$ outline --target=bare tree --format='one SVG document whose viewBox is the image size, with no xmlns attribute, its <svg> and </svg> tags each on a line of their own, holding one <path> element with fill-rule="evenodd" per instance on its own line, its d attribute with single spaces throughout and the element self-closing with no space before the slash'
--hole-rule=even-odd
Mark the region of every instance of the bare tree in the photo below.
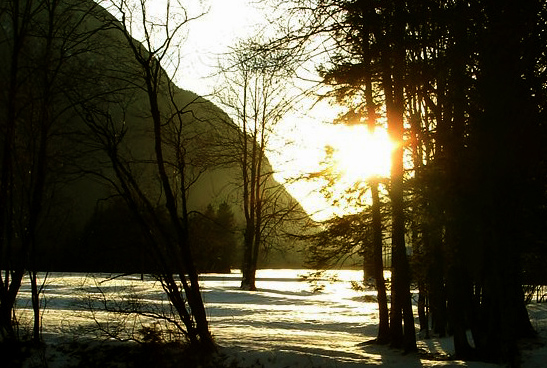
<svg viewBox="0 0 547 368">
<path fill-rule="evenodd" d="M 182 6 L 176 7 L 167 2 L 163 18 L 166 22 L 160 23 L 148 14 L 148 4 L 142 0 L 135 7 L 129 2 L 121 0 L 112 6 L 121 19 L 111 24 L 118 32 L 114 39 L 130 55 L 121 68 L 131 65 L 125 70 L 119 70 L 115 73 L 140 96 L 145 96 L 145 108 L 151 125 L 150 129 L 153 142 L 153 158 L 136 160 L 130 156 L 131 142 L 128 136 L 131 132 L 131 124 L 125 124 L 131 117 L 124 114 L 123 103 L 105 101 L 99 91 L 96 98 L 81 104 L 81 110 L 92 137 L 102 151 L 108 156 L 115 178 L 102 175 L 124 199 L 142 230 L 143 235 L 159 268 L 157 275 L 182 324 L 176 324 L 192 343 L 208 351 L 216 349 L 208 325 L 204 304 L 201 296 L 197 272 L 191 251 L 188 220 L 187 196 L 189 187 L 196 177 L 190 174 L 185 149 L 184 115 L 189 114 L 186 105 L 179 106 L 175 94 L 175 88 L 161 65 L 168 62 L 182 29 L 191 19 Z M 159 180 L 160 190 L 147 190 L 154 178 L 145 183 L 136 173 L 137 164 Z M 136 31 L 136 24 L 140 24 L 143 37 L 142 43 L 133 38 L 132 31 Z"/>
<path fill-rule="evenodd" d="M 52 233 L 51 224 L 48 219 L 58 187 L 67 180 L 67 174 L 59 162 L 68 160 L 62 141 L 67 132 L 66 125 L 71 105 L 64 97 L 64 90 L 70 88 L 73 83 L 70 61 L 77 56 L 88 51 L 85 42 L 98 29 L 83 30 L 81 24 L 98 5 L 94 3 L 87 6 L 72 2 L 55 0 L 44 2 L 29 1 L 8 2 L 2 5 L 0 14 L 4 28 L 0 38 L 4 55 L 9 62 L 2 78 L 9 87 L 3 108 L 7 115 L 2 121 L 2 141 L 3 149 L 0 191 L 0 222 L 2 229 L 0 244 L 0 262 L 6 271 L 0 281 L 0 308 L 2 332 L 14 338 L 14 332 L 10 325 L 15 299 L 24 274 L 28 270 L 31 286 L 31 298 L 34 314 L 33 339 L 37 342 L 40 338 L 40 289 L 38 283 L 37 253 Z"/>
<path fill-rule="evenodd" d="M 20 72 L 19 67 L 22 58 L 23 46 L 29 30 L 29 23 L 33 16 L 30 5 L 26 2 L 15 1 L 8 4 L 3 4 L 0 15 L 11 23 L 12 32 L 11 40 L 7 39 L 8 31 L 3 29 L 3 37 L 8 45 L 9 70 L 7 77 L 6 115 L 2 120 L 2 163 L 0 181 L 0 224 L 2 232 L 0 238 L 0 252 L 2 267 L 5 270 L 0 280 L 0 329 L 3 337 L 15 338 L 15 333 L 12 324 L 12 315 L 15 302 L 24 274 L 24 266 L 13 261 L 18 257 L 14 253 L 13 206 L 14 169 L 13 165 L 17 118 L 21 107 L 18 99 L 20 91 Z"/>
<path fill-rule="evenodd" d="M 226 62 L 220 68 L 226 81 L 225 88 L 220 95 L 221 102 L 235 122 L 228 121 L 228 125 L 237 133 L 228 135 L 231 142 L 224 142 L 219 145 L 227 162 L 235 162 L 240 168 L 242 188 L 242 198 L 245 221 L 241 288 L 247 290 L 256 290 L 255 282 L 260 251 L 268 242 L 275 238 L 282 222 L 299 207 L 296 202 L 288 203 L 286 193 L 279 184 L 272 180 L 273 171 L 267 160 L 266 154 L 269 148 L 269 141 L 277 124 L 294 106 L 300 95 L 290 92 L 286 86 L 294 74 L 294 55 L 286 50 L 278 49 L 270 49 L 257 39 L 243 41 L 235 46 Z"/>
</svg>

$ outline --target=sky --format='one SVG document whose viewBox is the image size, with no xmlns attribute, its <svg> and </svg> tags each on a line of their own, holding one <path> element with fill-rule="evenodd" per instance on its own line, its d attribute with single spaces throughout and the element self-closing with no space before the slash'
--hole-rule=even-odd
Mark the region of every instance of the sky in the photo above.
<svg viewBox="0 0 547 368">
<path fill-rule="evenodd" d="M 192 2 L 188 12 L 194 15 L 201 15 L 196 19 L 190 21 L 185 31 L 186 39 L 183 44 L 182 51 L 182 59 L 184 66 L 175 78 L 180 87 L 190 90 L 202 96 L 207 96 L 214 90 L 217 79 L 215 76 L 218 57 L 229 50 L 230 46 L 238 39 L 248 37 L 265 24 L 265 18 L 262 11 L 256 4 L 252 4 L 253 0 L 202 0 Z"/>
<path fill-rule="evenodd" d="M 379 143 L 369 139 L 363 127 L 354 127 L 334 126 L 330 123 L 336 116 L 338 110 L 327 103 L 319 103 L 312 110 L 300 109 L 298 113 L 289 115 L 277 125 L 275 133 L 270 142 L 270 150 L 266 153 L 276 173 L 275 178 L 286 186 L 288 190 L 316 220 L 326 219 L 334 214 L 343 215 L 348 209 L 332 207 L 319 191 L 320 187 L 317 182 L 291 180 L 304 174 L 318 171 L 326 155 L 325 146 L 332 146 L 336 150 L 339 169 L 347 174 L 340 182 L 336 191 L 340 193 L 344 191 L 343 186 L 370 174 L 371 170 L 387 177 L 389 170 L 389 160 L 391 149 L 385 134 L 379 134 Z M 194 92 L 215 102 L 213 91 L 220 85 L 220 79 L 217 73 L 218 60 L 239 40 L 251 36 L 267 25 L 269 13 L 258 0 L 202 0 L 198 1 L 183 2 L 190 18 L 196 18 L 189 21 L 182 31 L 182 38 L 177 54 L 171 58 L 179 63 L 176 72 L 172 72 L 172 78 L 179 87 Z M 152 15 L 165 20 L 165 8 L 160 0 L 154 0 Z M 176 13 L 169 18 L 176 19 Z M 317 102 L 309 100 L 309 105 Z M 163 65 L 169 71 L 170 66 Z"/>
<path fill-rule="evenodd" d="M 329 145 L 335 148 L 338 154 L 339 169 L 346 172 L 337 191 L 343 192 L 343 185 L 349 186 L 372 171 L 385 176 L 389 175 L 391 147 L 386 133 L 379 132 L 378 139 L 371 139 L 363 126 L 352 127 L 334 126 L 330 123 L 336 116 L 338 110 L 326 103 L 315 105 L 314 109 L 303 113 L 288 115 L 277 127 L 276 134 L 271 141 L 271 149 L 267 156 L 277 172 L 276 179 L 285 184 L 288 190 L 315 219 L 321 220 L 336 214 L 341 215 L 345 213 L 346 209 L 332 207 L 319 191 L 318 183 L 306 181 L 295 181 L 290 179 L 321 169 L 321 162 L 326 158 L 325 146 Z M 210 95 L 219 81 L 215 75 L 218 57 L 229 50 L 230 46 L 240 38 L 248 37 L 267 24 L 266 12 L 254 0 L 206 0 L 201 3 L 208 13 L 190 23 L 184 45 L 188 52 L 183 52 L 185 70 L 175 78 L 179 86 L 205 96 Z"/>
</svg>

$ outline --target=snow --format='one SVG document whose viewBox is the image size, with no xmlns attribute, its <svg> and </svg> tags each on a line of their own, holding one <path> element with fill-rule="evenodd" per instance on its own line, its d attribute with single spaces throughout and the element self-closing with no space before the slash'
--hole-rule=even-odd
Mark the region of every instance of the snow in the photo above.
<svg viewBox="0 0 547 368">
<path fill-rule="evenodd" d="M 454 353 L 451 338 L 418 339 L 419 348 L 431 354 L 404 354 L 388 347 L 364 343 L 377 335 L 377 306 L 374 300 L 375 291 L 357 291 L 352 289 L 350 281 L 361 281 L 361 271 L 347 270 L 333 271 L 312 283 L 303 281 L 302 276 L 308 274 L 307 270 L 259 270 L 257 277 L 257 292 L 239 290 L 241 276 L 237 271 L 230 274 L 209 274 L 201 276 L 201 285 L 212 332 L 227 365 L 233 361 L 244 367 L 289 368 L 293 367 L 306 368 L 333 367 L 343 368 L 381 365 L 387 367 L 462 367 L 484 368 L 497 366 L 486 363 L 433 359 L 433 355 L 440 357 Z M 158 282 L 148 278 L 143 281 L 137 276 L 112 277 L 112 275 L 50 274 L 45 282 L 45 309 L 43 315 L 43 328 L 46 344 L 53 346 L 73 340 L 91 339 L 97 342 L 97 325 L 107 326 L 122 337 L 138 336 L 143 326 L 155 326 L 153 321 L 129 315 L 116 315 L 102 310 L 103 296 L 114 305 L 127 305 L 133 295 L 138 295 L 141 307 L 158 310 L 166 305 L 163 292 Z M 523 350 L 523 368 L 543 367 L 547 361 L 547 348 L 535 341 Z M 539 303 L 528 306 L 532 322 L 540 334 L 541 342 L 547 341 L 547 303 Z M 28 288 L 22 288 L 18 305 L 18 314 L 21 327 L 30 325 L 31 314 Z M 59 350 L 48 354 L 48 367 L 63 367 L 75 364 L 73 355 Z M 115 344 L 102 336 L 101 343 Z"/>
</svg>

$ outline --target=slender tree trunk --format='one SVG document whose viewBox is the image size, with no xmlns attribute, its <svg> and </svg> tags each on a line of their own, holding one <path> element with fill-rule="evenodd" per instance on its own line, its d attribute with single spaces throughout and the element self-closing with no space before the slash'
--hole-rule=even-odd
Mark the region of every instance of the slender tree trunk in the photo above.
<svg viewBox="0 0 547 368">
<path fill-rule="evenodd" d="M 258 123 L 258 118 L 254 117 L 254 128 L 251 134 L 252 138 L 250 141 L 251 147 L 250 161 L 247 155 L 247 163 L 250 168 L 248 171 L 249 179 L 247 183 L 249 189 L 247 192 L 248 197 L 249 215 L 245 234 L 244 247 L 244 261 L 242 269 L 242 277 L 241 289 L 251 291 L 256 291 L 256 274 L 258 266 L 258 257 L 261 245 L 262 199 L 262 179 L 261 170 L 264 150 L 263 131 L 262 125 Z M 262 137 L 259 143 L 259 134 Z M 248 148 L 248 144 L 244 147 Z"/>
<path fill-rule="evenodd" d="M 405 106 L 404 89 L 406 64 L 405 66 L 406 54 L 405 47 L 402 43 L 405 37 L 405 19 L 403 11 L 403 4 L 395 3 L 395 10 L 396 19 L 394 34 L 397 40 L 394 47 L 393 88 L 393 97 L 394 107 L 391 119 L 388 118 L 388 129 L 393 140 L 397 145 L 393 153 L 392 172 L 392 182 L 393 232 L 392 239 L 397 259 L 396 263 L 399 268 L 399 283 L 397 287 L 400 293 L 404 324 L 403 348 L 405 352 L 417 351 L 415 330 L 410 287 L 411 276 L 409 263 L 406 251 L 404 203 L 404 114 Z"/>
<path fill-rule="evenodd" d="M 404 38 L 403 19 L 399 8 L 394 3 L 395 19 L 394 34 L 390 36 L 397 38 L 392 51 L 383 57 L 384 76 L 382 81 L 386 98 L 386 107 L 389 136 L 396 146 L 392 154 L 391 179 L 392 226 L 392 255 L 393 259 L 392 276 L 392 297 L 391 342 L 394 347 L 401 347 L 406 351 L 416 351 L 416 340 L 410 292 L 410 271 L 406 252 L 404 206 L 404 167 L 403 163 L 404 149 L 404 124 L 403 120 L 404 106 L 404 47 L 398 43 Z M 394 62 L 392 67 L 390 58 L 385 57 L 392 55 Z M 402 324 L 404 318 L 404 331 Z"/>
<path fill-rule="evenodd" d="M 256 271 L 253 267 L 254 242 L 255 238 L 255 210 L 256 204 L 254 198 L 254 192 L 255 188 L 254 175 L 254 155 L 256 151 L 252 150 L 249 158 L 249 145 L 256 146 L 256 139 L 251 139 L 251 134 L 248 128 L 247 110 L 248 98 L 248 75 L 245 75 L 243 89 L 243 127 L 242 138 L 243 140 L 242 151 L 243 196 L 245 220 L 245 225 L 243 251 L 243 259 L 241 268 L 242 274 L 240 289 L 252 291 L 256 290 L 255 280 L 256 276 Z M 254 138 L 256 133 L 252 133 Z"/>
<path fill-rule="evenodd" d="M 40 121 L 41 129 L 37 152 L 35 158 L 36 162 L 33 175 L 36 175 L 35 180 L 31 180 L 30 185 L 34 184 L 31 190 L 32 196 L 30 200 L 29 221 L 27 228 L 28 254 L 28 260 L 29 274 L 31 285 L 31 292 L 32 306 L 34 315 L 33 334 L 33 339 L 37 344 L 41 338 L 40 296 L 40 290 L 37 284 L 37 242 L 38 224 L 42 211 L 44 194 L 46 186 L 48 144 L 50 127 L 51 126 L 49 109 L 51 102 L 49 98 L 51 83 L 46 76 L 44 96 L 43 97 L 41 117 Z"/>
<path fill-rule="evenodd" d="M 206 312 L 199 285 L 199 276 L 194 262 L 194 258 L 191 251 L 191 241 L 189 231 L 189 221 L 186 195 L 187 191 L 182 192 L 182 200 L 181 209 L 182 215 L 181 244 L 183 256 L 186 261 L 185 267 L 188 271 L 190 282 L 190 288 L 186 292 L 191 294 L 192 298 L 188 297 L 189 304 L 191 300 L 195 301 L 191 304 L 192 312 L 196 321 L 197 332 L 200 339 L 200 344 L 207 350 L 213 351 L 216 350 L 213 340 L 212 335 L 210 334 Z M 182 160 L 180 170 L 181 180 L 182 184 L 186 182 L 185 162 Z M 182 272 L 179 277 L 184 280 L 184 275 Z M 184 282 L 183 285 L 188 284 Z"/>
<path fill-rule="evenodd" d="M 427 311 L 428 301 L 427 295 L 426 284 L 423 280 L 418 283 L 419 294 L 418 299 L 418 312 L 420 327 L 420 332 L 425 334 L 425 338 L 429 338 L 429 315 Z"/>
<path fill-rule="evenodd" d="M 458 265 L 456 259 L 456 263 L 449 268 L 447 278 L 449 325 L 449 329 L 453 336 L 455 352 L 458 359 L 469 360 L 476 358 L 475 350 L 470 345 L 467 335 L 467 331 L 470 327 L 469 323 L 471 316 L 469 315 L 470 305 L 473 304 L 471 286 L 465 269 Z"/>
<path fill-rule="evenodd" d="M 404 246 L 404 224 L 401 215 L 403 214 L 402 205 L 402 172 L 399 172 L 399 167 L 398 156 L 394 150 L 392 156 L 391 179 L 391 193 L 390 191 L 392 210 L 392 255 L 391 294 L 390 331 L 391 345 L 398 348 L 402 346 L 403 340 L 402 311 L 402 302 L 400 274 L 401 246 Z M 391 75 L 391 67 L 388 56 L 385 53 L 382 57 L 383 69 L 382 85 L 384 90 L 388 120 L 388 129 L 391 139 L 395 142 L 399 143 L 398 146 L 403 146 L 400 142 L 401 137 L 396 126 L 394 110 L 393 93 L 393 87 Z M 397 149 L 402 152 L 402 147 Z"/>
<path fill-rule="evenodd" d="M 200 290 L 197 271 L 195 267 L 189 245 L 187 231 L 181 222 L 177 209 L 176 200 L 166 171 L 163 151 L 162 124 L 158 101 L 158 89 L 161 73 L 158 61 L 151 60 L 151 64 L 143 65 L 144 72 L 146 73 L 145 79 L 153 123 L 154 133 L 156 164 L 166 199 L 166 206 L 170 216 L 171 222 L 176 231 L 179 249 L 172 249 L 175 255 L 179 254 L 179 268 L 183 267 L 184 271 L 179 269 L 179 273 L 196 326 L 195 330 L 198 335 L 194 340 L 199 341 L 201 347 L 207 350 L 217 350 L 209 330 L 206 312 Z M 188 333 L 194 333 L 194 327 L 188 326 Z M 190 284 L 187 283 L 183 272 L 187 273 Z"/>
<path fill-rule="evenodd" d="M 0 335 L 9 339 L 16 339 L 16 332 L 13 326 L 13 316 L 16 298 L 25 272 L 19 266 L 14 272 L 7 271 L 10 275 L 9 280 L 6 276 L 4 280 L 6 287 L 2 290 L 0 302 Z"/>
<path fill-rule="evenodd" d="M 10 338 L 16 338 L 16 334 L 12 324 L 13 312 L 15 302 L 24 274 L 24 263 L 13 259 L 12 250 L 14 234 L 13 227 L 13 191 L 14 187 L 13 178 L 14 174 L 13 167 L 16 128 L 17 122 L 18 104 L 20 81 L 20 70 L 21 53 L 26 39 L 31 17 L 32 4 L 28 1 L 23 2 L 15 0 L 7 8 L 5 12 L 9 12 L 13 35 L 9 67 L 9 83 L 7 90 L 7 108 L 5 121 L 2 125 L 3 134 L 2 141 L 3 149 L 1 161 L 0 184 L 0 266 L 6 270 L 5 277 L 0 278 L 0 333 Z"/>
<path fill-rule="evenodd" d="M 30 271 L 29 275 L 31 280 L 31 294 L 33 313 L 33 342 L 38 343 L 41 339 L 41 328 L 40 305 L 40 301 L 39 294 L 40 296 L 40 291 L 37 284 L 37 271 Z"/>
<path fill-rule="evenodd" d="M 431 242 L 432 251 L 430 256 L 432 257 L 431 263 L 428 269 L 428 274 L 427 274 L 429 289 L 429 304 L 430 308 L 433 332 L 440 337 L 446 336 L 446 330 L 448 321 L 447 312 L 447 307 L 443 256 L 441 250 L 439 249 L 442 245 L 442 240 L 434 238 Z"/>
<path fill-rule="evenodd" d="M 381 206 L 378 187 L 378 180 L 371 180 L 372 200 L 373 226 L 373 248 L 374 270 L 374 276 L 376 285 L 379 311 L 379 323 L 378 328 L 377 343 L 382 344 L 389 343 L 390 339 L 389 320 L 389 314 L 385 281 L 383 273 L 384 269 L 383 264 L 383 248 L 381 210 Z"/>
<path fill-rule="evenodd" d="M 382 223 L 381 204 L 379 193 L 379 178 L 375 178 L 370 179 L 370 183 L 372 198 L 372 228 L 373 232 L 372 245 L 372 262 L 365 261 L 365 278 L 367 271 L 367 263 L 369 263 L 374 277 L 377 294 L 379 313 L 378 333 L 376 341 L 379 344 L 386 344 L 390 342 L 391 335 L 390 332 L 389 313 L 386 286 L 384 276 Z M 365 100 L 367 115 L 367 120 L 366 122 L 369 133 L 374 133 L 376 126 L 376 106 L 373 95 L 372 68 L 372 58 L 370 46 L 370 38 L 373 33 L 367 25 L 365 25 L 363 47 L 363 57 L 365 85 Z M 363 6 L 362 12 L 368 16 L 374 13 L 374 7 L 372 2 L 367 1 Z"/>
<path fill-rule="evenodd" d="M 244 249 L 242 269 L 242 276 L 241 289 L 251 291 L 256 291 L 256 276 L 255 249 L 257 246 L 256 241 L 257 223 L 256 180 L 255 165 L 256 159 L 254 156 L 257 152 L 253 150 L 251 153 L 250 163 L 245 161 L 244 165 L 249 165 L 250 167 L 247 171 L 249 176 L 247 180 L 244 184 L 247 188 L 245 197 L 248 215 L 246 219 L 246 226 L 244 236 Z M 251 144 L 256 143 L 252 139 Z"/>
<path fill-rule="evenodd" d="M 392 318 L 391 322 L 392 344 L 395 347 L 401 347 L 406 351 L 412 351 L 416 349 L 415 333 L 410 291 L 410 281 L 409 266 L 406 252 L 405 237 L 403 201 L 402 154 L 402 148 L 394 150 L 399 152 L 395 154 L 392 172 L 392 186 L 391 190 L 392 212 L 393 210 L 392 219 L 393 227 L 392 234 L 393 260 L 392 283 Z M 402 327 L 402 321 L 404 317 L 404 331 Z"/>
</svg>

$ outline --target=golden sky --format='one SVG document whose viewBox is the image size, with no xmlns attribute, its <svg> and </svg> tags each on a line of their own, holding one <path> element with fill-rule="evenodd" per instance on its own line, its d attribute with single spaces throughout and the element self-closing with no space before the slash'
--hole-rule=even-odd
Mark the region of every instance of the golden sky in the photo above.
<svg viewBox="0 0 547 368">
<path fill-rule="evenodd" d="M 305 108 L 287 116 L 276 128 L 274 136 L 270 140 L 268 157 L 274 169 L 279 172 L 275 176 L 278 181 L 286 184 L 288 191 L 302 204 L 305 209 L 317 219 L 323 219 L 334 214 L 343 214 L 346 209 L 334 208 L 319 192 L 318 182 L 303 181 L 286 183 L 286 181 L 302 175 L 320 170 L 322 162 L 325 158 L 325 145 L 334 148 L 334 158 L 336 162 L 336 169 L 343 173 L 336 192 L 344 193 L 344 187 L 353 185 L 355 181 L 364 180 L 371 175 L 388 175 L 391 146 L 384 131 L 378 130 L 374 137 L 370 136 L 364 126 L 335 126 L 330 123 L 336 117 L 337 109 L 325 102 L 317 104 L 310 100 L 311 111 Z M 189 17 L 199 17 L 188 22 L 181 34 L 180 46 L 172 57 L 175 62 L 179 62 L 178 68 L 172 77 L 179 87 L 195 92 L 216 102 L 212 93 L 219 83 L 220 77 L 215 75 L 219 57 L 224 53 L 239 39 L 251 36 L 268 23 L 265 14 L 253 0 L 204 0 L 188 2 L 186 10 Z M 165 8 L 163 0 L 154 0 L 148 14 L 160 19 L 165 18 Z M 176 19 L 178 13 L 172 13 L 171 18 Z M 164 65 L 169 72 L 170 66 Z"/>
</svg>

